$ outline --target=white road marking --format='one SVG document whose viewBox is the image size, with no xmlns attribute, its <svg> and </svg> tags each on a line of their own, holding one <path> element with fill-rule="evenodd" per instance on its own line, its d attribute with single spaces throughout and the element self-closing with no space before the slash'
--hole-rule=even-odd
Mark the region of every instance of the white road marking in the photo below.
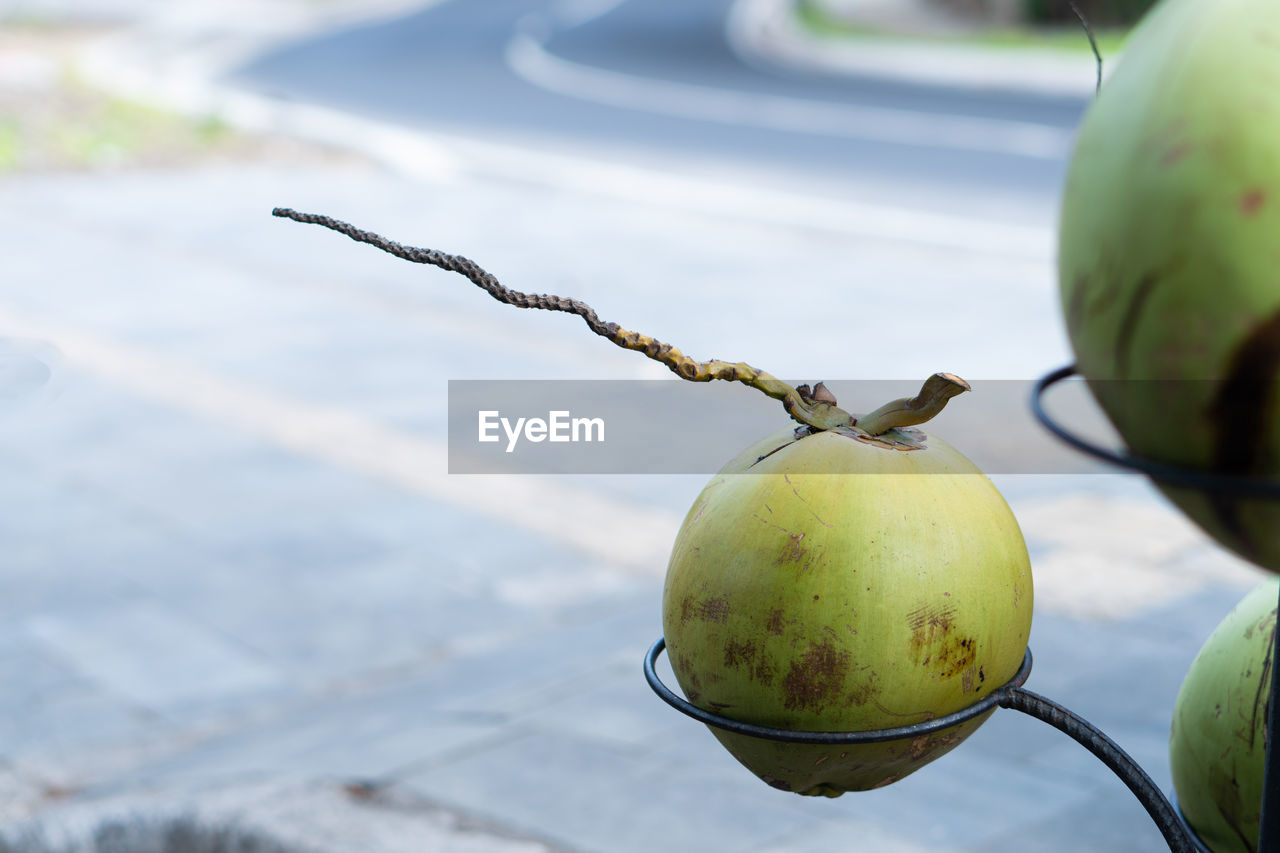
<svg viewBox="0 0 1280 853">
<path fill-rule="evenodd" d="M 529 83 L 558 94 L 615 107 L 680 118 L 802 134 L 1005 154 L 1037 159 L 1058 160 L 1069 153 L 1074 134 L 1062 129 L 1036 123 L 834 103 L 723 89 L 638 76 L 577 63 L 555 56 L 546 47 L 548 24 L 538 15 L 524 19 L 506 47 L 506 61 L 511 70 Z"/>
<path fill-rule="evenodd" d="M 578 489 L 550 478 L 518 475 L 449 476 L 447 445 L 379 424 L 350 411 L 289 398 L 219 376 L 165 355 L 40 322 L 0 307 L 0 326 L 54 343 L 67 363 L 96 374 L 139 396 L 242 430 L 289 450 L 493 519 L 496 525 L 514 526 L 578 550 L 609 565 L 656 574 L 664 572 L 670 545 L 683 519 L 671 511 L 619 501 L 599 492 Z"/>
<path fill-rule="evenodd" d="M 966 251 L 1031 262 L 1038 269 L 1053 258 L 1055 237 L 1049 228 L 812 195 L 800 190 L 772 189 L 760 185 L 757 173 L 726 174 L 718 180 L 632 165 L 573 152 L 563 153 L 454 134 L 420 131 L 319 106 L 256 95 L 212 82 L 217 69 L 191 59 L 200 73 L 184 73 L 184 67 L 160 70 L 138 63 L 136 46 L 126 39 L 106 42 L 88 61 L 94 80 L 122 93 L 195 115 L 220 115 L 234 125 L 256 132 L 281 133 L 341 147 L 352 147 L 402 173 L 430 183 L 454 183 L 478 175 L 510 179 L 668 209 L 775 226 Z M 614 0 L 583 0 L 584 6 L 566 9 L 563 14 L 579 22 L 616 5 Z"/>
<path fill-rule="evenodd" d="M 520 181 L 535 181 L 560 191 L 568 190 L 591 196 L 602 196 L 663 209 L 676 209 L 695 214 L 780 227 L 984 254 L 1031 264 L 1034 274 L 1053 261 L 1057 236 L 1051 227 L 1008 223 L 987 219 L 822 196 L 761 186 L 750 173 L 739 179 L 694 177 L 627 164 L 438 134 L 422 135 L 423 157 L 416 157 L 412 143 L 382 150 L 407 170 L 416 169 L 438 148 L 462 170 Z M 378 124 L 348 117 L 340 123 L 346 134 L 364 133 L 370 138 L 388 135 Z M 294 108 L 293 117 L 302 117 L 302 110 Z"/>
<path fill-rule="evenodd" d="M 901 207 L 823 197 L 759 186 L 749 174 L 740 180 L 699 178 L 594 158 L 502 144 L 476 138 L 413 130 L 319 106 L 283 102 L 227 88 L 182 86 L 176 92 L 138 81 L 125 71 L 114 78 L 118 88 L 181 109 L 221 115 L 234 124 L 253 131 L 282 133 L 336 146 L 348 146 L 356 139 L 362 152 L 413 178 L 434 183 L 456 183 L 473 175 L 505 178 L 653 206 L 742 221 L 987 254 L 1034 262 L 1039 267 L 1053 258 L 1055 237 L 1050 228 L 1014 224 Z"/>
</svg>

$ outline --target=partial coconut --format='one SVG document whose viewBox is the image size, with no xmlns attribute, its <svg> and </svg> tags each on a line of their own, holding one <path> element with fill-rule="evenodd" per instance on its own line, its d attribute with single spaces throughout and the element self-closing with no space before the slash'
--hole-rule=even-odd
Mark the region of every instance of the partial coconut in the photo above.
<svg viewBox="0 0 1280 853">
<path fill-rule="evenodd" d="M 878 440 L 856 429 L 809 432 L 788 429 L 768 438 L 733 460 L 711 480 L 692 506 L 672 550 L 663 598 L 663 627 L 673 672 L 690 702 L 737 721 L 790 730 L 865 731 L 922 722 L 963 709 L 1012 678 L 1024 658 L 1032 615 L 1032 581 L 1027 550 L 1015 518 L 994 485 L 965 457 L 938 439 L 913 430 L 891 430 Z M 894 783 L 950 750 L 980 726 L 985 715 L 933 734 L 882 743 L 835 747 L 782 743 L 711 729 L 724 746 L 751 771 L 774 787 L 802 794 L 832 796 Z"/>
<path fill-rule="evenodd" d="M 1061 213 L 1059 266 L 1062 306 L 1078 367 L 1102 408 L 1133 451 L 1156 460 L 1224 474 L 1276 476 L 1280 457 L 1280 181 L 1280 5 L 1273 0 L 1164 0 L 1136 28 L 1116 69 L 1087 113 L 1070 168 Z M 1280 569 L 1280 504 L 1164 487 L 1165 494 L 1218 541 L 1242 556 L 1272 570 Z"/>
<path fill-rule="evenodd" d="M 1170 739 L 1171 769 L 1179 806 L 1190 827 L 1214 853 L 1252 853 L 1257 849 L 1263 784 L 1268 706 L 1272 673 L 1277 597 L 1280 592 L 1280 580 L 1268 580 L 1247 595 L 1215 629 L 1191 665 L 1176 700 Z"/>
<path fill-rule="evenodd" d="M 777 399 L 800 427 L 787 429 L 748 448 L 713 479 L 692 508 L 673 548 L 664 596 L 663 623 L 674 672 L 693 704 L 739 721 L 795 730 L 872 731 L 935 719 L 970 706 L 1014 676 L 1024 656 L 1032 614 L 1032 583 L 1026 547 L 1013 515 L 990 481 L 958 451 L 909 427 L 926 422 L 969 385 L 952 374 L 933 374 L 914 397 L 894 400 L 857 419 L 841 408 L 825 384 L 793 386 L 743 362 L 696 361 L 669 344 L 600 320 L 590 307 L 572 298 L 510 291 L 468 258 L 406 246 L 325 216 L 277 208 L 274 215 L 319 224 L 403 258 L 459 272 L 504 304 L 575 313 L 599 336 L 661 362 L 686 381 L 740 381 Z M 979 717 L 935 734 L 903 741 L 830 749 L 717 734 L 730 751 L 771 785 L 800 793 L 832 795 L 889 784 L 951 749 L 982 723 Z"/>
</svg>

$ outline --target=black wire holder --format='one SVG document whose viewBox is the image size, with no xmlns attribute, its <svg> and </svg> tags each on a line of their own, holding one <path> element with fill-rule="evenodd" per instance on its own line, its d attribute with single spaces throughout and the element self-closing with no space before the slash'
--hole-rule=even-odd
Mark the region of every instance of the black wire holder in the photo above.
<svg viewBox="0 0 1280 853">
<path fill-rule="evenodd" d="M 704 724 L 742 735 L 781 742 L 837 746 L 883 742 L 927 735 L 980 716 L 998 707 L 1022 712 L 1056 728 L 1088 750 L 1120 778 L 1147 811 L 1173 853 L 1209 853 L 1176 808 L 1144 770 L 1111 738 L 1080 716 L 1049 699 L 1023 688 L 1032 668 L 1031 650 L 1026 651 L 1022 665 L 1011 679 L 971 705 L 956 712 L 919 723 L 884 729 L 849 732 L 807 731 L 773 728 L 734 720 L 699 708 L 671 690 L 657 675 L 656 663 L 665 648 L 665 638 L 658 638 L 644 658 L 644 675 L 652 690 L 671 707 Z M 1142 473 L 1161 483 L 1187 488 L 1236 494 L 1245 497 L 1280 500 L 1280 483 L 1252 477 L 1216 475 L 1162 463 L 1096 445 L 1077 436 L 1049 417 L 1042 402 L 1047 389 L 1077 374 L 1074 364 L 1053 371 L 1036 382 L 1030 402 L 1033 415 L 1048 431 L 1073 448 L 1115 466 Z M 1280 850 L 1280 749 L 1274 748 L 1280 729 L 1280 679 L 1271 679 L 1263 791 L 1258 851 Z M 1280 660 L 1280 631 L 1276 632 L 1273 660 Z"/>
<path fill-rule="evenodd" d="M 1049 724 L 1076 740 L 1116 773 L 1142 804 L 1175 853 L 1202 853 L 1203 849 L 1182 821 L 1177 811 L 1146 772 L 1120 747 L 1103 732 L 1065 707 L 1022 687 L 1032 669 L 1032 653 L 1027 649 L 1022 664 L 1013 678 L 976 702 L 956 712 L 918 723 L 883 729 L 847 732 L 809 731 L 774 728 L 741 722 L 706 711 L 682 698 L 663 683 L 656 671 L 656 661 L 665 648 L 665 638 L 660 638 L 651 646 L 644 660 L 644 671 L 647 682 L 657 695 L 675 709 L 705 724 L 738 734 L 782 742 L 834 746 L 873 743 L 913 738 L 934 733 L 974 718 L 1000 707 L 1019 711 Z"/>
<path fill-rule="evenodd" d="M 1077 375 L 1078 369 L 1072 364 L 1054 370 L 1037 381 L 1032 391 L 1031 410 L 1037 421 L 1059 439 L 1081 452 L 1118 467 L 1144 474 L 1153 480 L 1171 486 L 1236 495 L 1242 497 L 1280 501 L 1280 482 L 1254 476 L 1214 474 L 1185 468 L 1102 447 L 1078 437 L 1061 426 L 1049 416 L 1043 405 L 1043 397 L 1050 387 Z M 1277 737 L 1280 733 L 1280 679 L 1272 678 L 1269 693 L 1263 786 L 1257 851 L 1280 850 L 1280 749 L 1275 748 Z M 1275 631 L 1272 661 L 1280 660 L 1280 631 Z"/>
</svg>

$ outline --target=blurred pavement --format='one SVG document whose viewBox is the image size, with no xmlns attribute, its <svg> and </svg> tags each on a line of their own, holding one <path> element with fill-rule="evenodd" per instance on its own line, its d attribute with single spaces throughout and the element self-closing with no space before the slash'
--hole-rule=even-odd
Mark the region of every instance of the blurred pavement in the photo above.
<svg viewBox="0 0 1280 853">
<path fill-rule="evenodd" d="M 515 289 L 576 295 L 610 318 L 706 357 L 744 358 L 782 376 L 886 374 L 865 363 L 888 351 L 899 377 L 950 369 L 975 380 L 1037 375 L 1065 360 L 1054 317 L 1051 256 L 871 236 L 774 221 L 752 209 L 639 195 L 644 176 L 612 165 L 563 163 L 515 176 L 500 150 L 393 131 L 356 135 L 346 117 L 240 100 L 241 118 L 345 140 L 368 158 L 321 151 L 172 170 L 16 175 L 0 179 L 0 230 L 6 242 L 0 316 L 0 543 L 0 833 L 82 838 L 103 818 L 197 814 L 319 851 L 976 851 L 1164 850 L 1157 832 L 1124 787 L 1084 750 L 1046 726 L 1004 711 L 947 758 L 886 789 L 821 802 L 778 793 L 748 775 L 704 730 L 654 698 L 640 675 L 641 656 L 660 632 L 660 592 L 667 548 L 703 477 L 450 477 L 445 470 L 446 380 L 465 378 L 665 378 L 665 369 L 592 338 L 577 320 L 502 307 L 455 275 L 410 265 L 325 231 L 270 218 L 273 205 L 333 214 L 403 242 L 468 254 Z M 1084 715 L 1115 738 L 1168 789 L 1167 732 L 1176 688 L 1202 640 L 1260 575 L 1219 552 L 1137 479 L 1112 476 L 998 477 L 1025 530 L 1037 576 L 1033 688 Z M 259 33 L 200 30 L 198 3 L 173 3 L 117 35 L 88 61 L 127 81 L 118 46 L 152 40 L 140 62 L 164 97 L 229 98 L 199 87 L 192 37 L 222 57 L 337 19 L 308 17 L 313 4 L 280 2 L 227 18 Z M 922 345 L 904 348 L 881 318 L 901 307 L 890 285 L 910 282 Z M 849 282 L 885 282 L 860 294 L 850 312 Z M 328 16 L 360 7 L 320 4 Z"/>
</svg>

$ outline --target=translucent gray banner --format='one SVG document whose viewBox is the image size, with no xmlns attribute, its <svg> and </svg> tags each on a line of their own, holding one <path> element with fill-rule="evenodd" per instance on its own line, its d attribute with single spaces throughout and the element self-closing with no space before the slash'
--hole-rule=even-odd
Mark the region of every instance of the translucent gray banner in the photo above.
<svg viewBox="0 0 1280 853">
<path fill-rule="evenodd" d="M 712 474 L 754 441 L 794 425 L 779 402 L 745 386 L 724 382 L 692 383 L 675 379 L 652 381 L 537 381 L 449 380 L 449 473 L 454 474 Z M 973 390 L 952 400 L 943 413 L 920 428 L 947 441 L 988 474 L 1116 473 L 1113 469 L 1066 447 L 1035 422 L 1028 406 L 1033 380 L 971 381 Z M 1081 381 L 1071 380 L 1054 389 L 1050 409 L 1076 433 L 1108 446 L 1118 446 L 1118 440 Z M 920 381 L 876 380 L 827 381 L 842 407 L 857 415 L 896 398 L 913 396 L 920 388 Z"/>
</svg>

